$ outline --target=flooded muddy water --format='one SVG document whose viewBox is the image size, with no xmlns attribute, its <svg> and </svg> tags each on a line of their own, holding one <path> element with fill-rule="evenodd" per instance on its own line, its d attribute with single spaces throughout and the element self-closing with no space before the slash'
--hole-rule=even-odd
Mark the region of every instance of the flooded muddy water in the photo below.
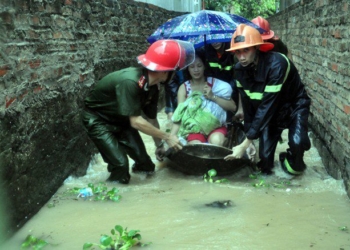
<svg viewBox="0 0 350 250">
<path fill-rule="evenodd" d="M 129 185 L 107 184 L 108 189 L 116 186 L 121 196 L 120 202 L 84 200 L 66 192 L 75 187 L 84 188 L 90 183 L 96 184 L 105 181 L 108 176 L 106 165 L 98 154 L 92 162 L 86 175 L 80 178 L 69 177 L 49 202 L 12 237 L 1 249 L 20 249 L 21 244 L 29 233 L 52 244 L 43 249 L 69 250 L 82 249 L 85 242 L 98 243 L 101 234 L 110 234 L 110 230 L 117 225 L 140 231 L 142 243 L 153 242 L 144 249 L 154 250 L 177 249 L 237 249 L 242 250 L 263 249 L 350 249 L 350 207 L 342 182 L 331 178 L 325 171 L 318 153 L 314 147 L 306 153 L 305 160 L 308 167 L 303 176 L 293 177 L 283 173 L 277 161 L 279 151 L 287 147 L 286 142 L 279 145 L 276 153 L 275 174 L 267 177 L 249 178 L 250 171 L 245 169 L 231 176 L 225 176 L 229 182 L 225 183 L 211 183 L 203 181 L 203 176 L 189 176 L 175 171 L 168 167 L 168 162 L 157 162 L 154 156 L 154 143 L 149 136 L 143 135 L 150 154 L 157 163 L 156 174 L 150 178 L 142 174 L 133 174 Z M 224 208 L 205 205 L 218 201 L 229 201 L 231 205 Z"/>
</svg>

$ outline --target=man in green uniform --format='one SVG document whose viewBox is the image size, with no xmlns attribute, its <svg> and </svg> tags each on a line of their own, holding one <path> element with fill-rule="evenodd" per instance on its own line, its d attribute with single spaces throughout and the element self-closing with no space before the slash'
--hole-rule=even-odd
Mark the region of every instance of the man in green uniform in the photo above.
<svg viewBox="0 0 350 250">
<path fill-rule="evenodd" d="M 138 130 L 153 137 L 157 147 L 156 156 L 160 160 L 158 153 L 163 145 L 162 140 L 176 150 L 181 150 L 182 146 L 177 137 L 161 131 L 157 119 L 157 106 L 160 83 L 168 82 L 173 75 L 173 71 L 183 69 L 194 60 L 194 49 L 192 44 L 186 42 L 174 40 L 161 40 L 151 44 L 146 53 L 137 57 L 138 61 L 143 67 L 131 67 L 108 74 L 97 83 L 85 100 L 85 108 L 82 115 L 84 125 L 89 136 L 97 147 L 108 167 L 110 174 L 109 181 L 115 181 L 124 184 L 128 184 L 130 180 L 128 154 L 135 162 L 132 171 L 137 172 L 145 172 L 149 173 L 154 171 L 155 166 L 147 152 Z"/>
</svg>

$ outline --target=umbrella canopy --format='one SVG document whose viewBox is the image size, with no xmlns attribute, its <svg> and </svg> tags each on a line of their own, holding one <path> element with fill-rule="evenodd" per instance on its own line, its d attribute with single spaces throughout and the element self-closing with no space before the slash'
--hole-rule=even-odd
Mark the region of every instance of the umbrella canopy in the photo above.
<svg viewBox="0 0 350 250">
<path fill-rule="evenodd" d="M 150 36 L 148 37 L 147 42 L 152 43 L 161 39 L 175 39 L 192 42 L 195 48 L 199 48 L 207 43 L 222 42 L 227 42 L 231 41 L 232 36 L 239 24 L 246 24 L 258 29 L 260 33 L 266 32 L 265 31 L 247 19 L 238 15 L 225 13 L 224 12 L 205 10 L 195 12 L 179 16 L 169 20 L 157 28 L 155 32 Z"/>
</svg>

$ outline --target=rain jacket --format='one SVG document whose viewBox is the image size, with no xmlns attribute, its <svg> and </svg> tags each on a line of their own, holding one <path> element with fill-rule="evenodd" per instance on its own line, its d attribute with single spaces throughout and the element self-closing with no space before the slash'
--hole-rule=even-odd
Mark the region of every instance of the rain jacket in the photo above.
<svg viewBox="0 0 350 250">
<path fill-rule="evenodd" d="M 237 86 L 242 97 L 242 101 L 244 114 L 244 127 L 246 135 L 248 139 L 256 139 L 260 137 L 262 131 L 269 124 L 282 128 L 287 128 L 293 115 L 303 109 L 308 109 L 310 105 L 310 100 L 304 86 L 301 81 L 297 70 L 292 62 L 285 56 L 276 52 L 270 52 L 266 53 L 260 52 L 258 55 L 258 65 L 254 66 L 242 67 L 240 63 L 235 64 L 235 77 L 237 80 Z"/>
<path fill-rule="evenodd" d="M 275 40 L 276 39 L 270 39 L 265 42 L 268 42 L 272 43 L 274 44 L 274 48 L 270 51 L 278 52 L 283 54 L 287 56 L 288 56 L 288 49 L 286 45 L 279 39 Z"/>
<path fill-rule="evenodd" d="M 207 76 L 211 76 L 229 83 L 233 80 L 234 70 L 234 54 L 230 52 L 226 52 L 225 50 L 229 48 L 230 48 L 230 43 L 226 43 L 224 44 L 225 48 L 224 53 L 219 57 L 216 50 L 210 45 L 206 46 L 205 51 L 205 56 L 207 60 L 207 65 L 206 67 L 208 72 Z"/>
</svg>

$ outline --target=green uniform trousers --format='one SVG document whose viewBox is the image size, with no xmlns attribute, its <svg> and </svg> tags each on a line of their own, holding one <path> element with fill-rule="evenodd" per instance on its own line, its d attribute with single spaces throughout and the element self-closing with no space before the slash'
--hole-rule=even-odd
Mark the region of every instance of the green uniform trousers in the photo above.
<svg viewBox="0 0 350 250">
<path fill-rule="evenodd" d="M 108 171 L 111 172 L 117 173 L 121 178 L 129 174 L 129 169 L 128 154 L 135 162 L 135 168 L 140 171 L 154 171 L 155 166 L 147 152 L 143 141 L 138 131 L 130 126 L 130 124 L 124 124 L 110 123 L 94 112 L 84 110 L 82 114 L 82 121 L 87 133 L 98 149 L 103 159 L 108 165 Z"/>
</svg>

